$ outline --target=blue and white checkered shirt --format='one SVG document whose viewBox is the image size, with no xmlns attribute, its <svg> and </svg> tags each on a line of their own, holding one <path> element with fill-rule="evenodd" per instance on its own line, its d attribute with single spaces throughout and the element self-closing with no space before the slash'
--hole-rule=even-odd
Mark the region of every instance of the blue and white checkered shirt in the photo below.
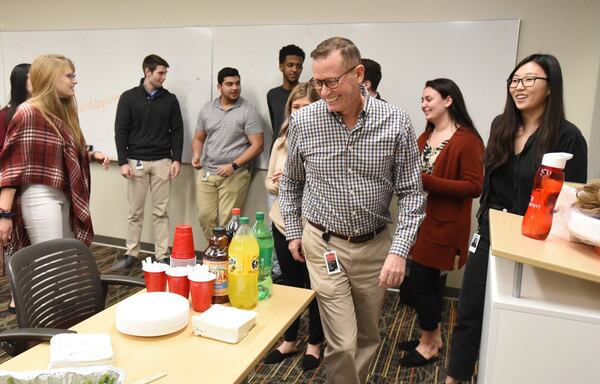
<svg viewBox="0 0 600 384">
<path fill-rule="evenodd" d="M 281 211 L 285 224 L 287 240 L 302 238 L 302 216 L 311 222 L 319 224 L 333 232 L 347 236 L 361 236 L 391 222 L 389 208 L 393 194 L 398 195 L 398 223 L 390 252 L 407 257 L 416 237 L 419 226 L 424 216 L 425 197 L 422 186 L 419 155 L 414 130 L 408 114 L 392 105 L 369 96 L 362 89 L 364 105 L 355 127 L 349 132 L 339 115 L 328 111 L 326 103 L 321 100 L 301 109 L 290 117 L 288 142 L 289 146 L 287 164 L 281 181 L 279 195 Z"/>
</svg>

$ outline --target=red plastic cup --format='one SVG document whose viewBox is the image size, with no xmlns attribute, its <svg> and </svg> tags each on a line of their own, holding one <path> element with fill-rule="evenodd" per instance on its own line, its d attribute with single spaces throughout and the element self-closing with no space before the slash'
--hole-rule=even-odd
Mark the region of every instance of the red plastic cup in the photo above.
<svg viewBox="0 0 600 384">
<path fill-rule="evenodd" d="M 167 277 L 165 273 L 167 266 L 163 264 L 158 264 L 153 264 L 143 266 L 144 276 L 146 287 L 147 292 L 162 292 L 166 291 Z"/>
<path fill-rule="evenodd" d="M 216 275 L 212 273 L 208 273 L 208 279 L 205 274 L 204 278 L 198 278 L 192 275 L 188 276 L 190 282 L 190 286 L 192 301 L 192 307 L 195 312 L 203 312 L 210 308 L 212 304 L 212 299 L 214 292 L 214 283 L 216 279 Z"/>
<path fill-rule="evenodd" d="M 195 257 L 194 248 L 192 228 L 190 225 L 177 225 L 174 233 L 172 253 L 172 258 L 179 259 L 189 259 Z"/>
<path fill-rule="evenodd" d="M 162 292 L 166 291 L 167 277 L 164 271 L 158 272 L 150 272 L 144 271 L 144 276 L 146 287 L 147 292 Z"/>
<path fill-rule="evenodd" d="M 180 295 L 188 299 L 189 297 L 189 290 L 190 286 L 188 277 L 189 269 L 181 267 L 172 267 L 166 270 L 166 274 L 168 282 L 168 288 L 169 292 L 175 293 Z"/>
</svg>

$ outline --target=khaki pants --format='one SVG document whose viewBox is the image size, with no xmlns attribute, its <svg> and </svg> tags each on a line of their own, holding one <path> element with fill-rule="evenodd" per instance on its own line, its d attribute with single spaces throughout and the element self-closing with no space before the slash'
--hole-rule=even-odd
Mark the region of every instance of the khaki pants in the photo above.
<svg viewBox="0 0 600 384">
<path fill-rule="evenodd" d="M 241 208 L 244 203 L 251 180 L 251 172 L 247 169 L 239 171 L 228 177 L 223 177 L 211 174 L 205 182 L 205 170 L 201 168 L 196 181 L 196 198 L 199 216 L 199 220 L 208 241 L 212 235 L 213 228 L 217 226 L 225 226 L 230 215 L 232 208 L 237 207 Z"/>
<path fill-rule="evenodd" d="M 168 257 L 169 227 L 168 207 L 170 191 L 170 171 L 172 160 L 164 159 L 153 161 L 142 161 L 143 169 L 136 169 L 136 160 L 128 159 L 133 175 L 128 181 L 127 195 L 129 204 L 128 229 L 126 244 L 128 255 L 138 257 L 140 250 L 140 241 L 144 216 L 144 208 L 147 191 L 149 187 L 151 193 L 155 251 L 156 260 Z"/>
<path fill-rule="evenodd" d="M 332 236 L 329 242 L 329 248 L 336 251 L 342 269 L 341 273 L 329 275 L 323 256 L 326 246 L 321 236 L 323 232 L 306 222 L 303 234 L 302 242 L 312 287 L 316 292 L 327 345 L 324 357 L 329 382 L 346 384 L 365 383 L 367 378 L 369 365 L 379 346 L 380 340 L 378 323 L 384 299 L 385 289 L 378 287 L 378 277 L 391 245 L 390 233 L 387 228 L 372 241 L 358 244 L 354 244 Z"/>
</svg>

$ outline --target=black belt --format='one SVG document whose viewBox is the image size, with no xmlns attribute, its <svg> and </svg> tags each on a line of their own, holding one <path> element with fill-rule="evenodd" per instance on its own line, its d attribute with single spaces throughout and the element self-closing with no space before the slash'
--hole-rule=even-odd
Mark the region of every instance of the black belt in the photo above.
<svg viewBox="0 0 600 384">
<path fill-rule="evenodd" d="M 329 231 L 321 225 L 308 221 L 312 226 L 324 232 L 324 236 L 327 234 L 347 241 L 350 243 L 362 243 L 367 242 L 372 240 L 380 233 L 386 228 L 386 224 L 380 227 L 369 233 L 357 236 L 348 236 Z"/>
</svg>

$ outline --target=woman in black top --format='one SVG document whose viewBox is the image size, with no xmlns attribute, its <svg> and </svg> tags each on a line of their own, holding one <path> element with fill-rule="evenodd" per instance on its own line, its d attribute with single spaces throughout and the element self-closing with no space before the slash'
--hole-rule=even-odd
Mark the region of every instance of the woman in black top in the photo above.
<svg viewBox="0 0 600 384">
<path fill-rule="evenodd" d="M 488 209 L 493 208 L 523 215 L 527 208 L 532 188 L 534 175 L 541 162 L 542 154 L 549 152 L 565 152 L 573 154 L 573 158 L 567 162 L 565 169 L 565 181 L 585 183 L 587 176 L 587 144 L 579 129 L 565 119 L 564 114 L 562 75 L 560 65 L 554 55 L 534 54 L 522 60 L 511 73 L 507 80 L 507 96 L 504 112 L 492 121 L 489 141 L 485 155 L 485 173 L 483 190 L 478 214 L 479 224 L 478 233 L 480 237 L 475 251 L 470 253 L 465 270 L 459 301 L 457 323 L 454 328 L 446 383 L 455 383 L 471 379 L 478 356 L 481 334 L 489 249 Z"/>
</svg>

